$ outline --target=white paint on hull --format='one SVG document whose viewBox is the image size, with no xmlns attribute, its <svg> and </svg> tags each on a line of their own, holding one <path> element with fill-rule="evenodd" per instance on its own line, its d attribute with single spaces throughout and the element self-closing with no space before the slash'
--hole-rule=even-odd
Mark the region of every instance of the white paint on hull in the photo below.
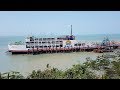
<svg viewBox="0 0 120 90">
<path fill-rule="evenodd" d="M 8 45 L 9 52 L 10 51 L 25 51 L 23 50 L 27 51 L 29 49 L 25 47 L 27 46 L 25 45 Z"/>
</svg>

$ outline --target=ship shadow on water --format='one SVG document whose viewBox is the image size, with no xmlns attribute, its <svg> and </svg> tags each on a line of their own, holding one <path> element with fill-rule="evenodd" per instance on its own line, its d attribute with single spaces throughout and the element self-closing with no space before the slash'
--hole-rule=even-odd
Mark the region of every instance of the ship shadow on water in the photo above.
<svg viewBox="0 0 120 90">
<path fill-rule="evenodd" d="M 21 54 L 15 53 L 14 54 L 8 51 L 5 52 L 7 56 L 24 56 L 27 55 L 27 54 L 23 54 L 22 52 Z M 28 55 L 30 55 L 28 54 Z"/>
</svg>

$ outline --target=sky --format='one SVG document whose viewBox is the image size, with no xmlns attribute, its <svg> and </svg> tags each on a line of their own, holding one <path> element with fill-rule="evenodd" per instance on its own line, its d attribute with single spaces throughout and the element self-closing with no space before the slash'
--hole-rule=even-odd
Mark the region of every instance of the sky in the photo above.
<svg viewBox="0 0 120 90">
<path fill-rule="evenodd" d="M 71 28 L 70 25 L 72 25 L 73 34 L 76 35 L 96 34 L 120 34 L 120 11 L 0 11 L 0 36 L 14 36 L 31 35 L 69 35 L 70 33 Z"/>
</svg>

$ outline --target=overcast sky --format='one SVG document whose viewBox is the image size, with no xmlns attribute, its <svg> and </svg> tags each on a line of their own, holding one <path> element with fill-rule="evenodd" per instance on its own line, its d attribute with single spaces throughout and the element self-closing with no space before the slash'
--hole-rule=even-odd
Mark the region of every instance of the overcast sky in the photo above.
<svg viewBox="0 0 120 90">
<path fill-rule="evenodd" d="M 120 11 L 0 11 L 0 36 L 18 35 L 19 36 L 24 35 L 28 35 L 32 34 L 37 35 L 45 35 L 43 34 L 49 35 L 53 34 L 62 35 L 70 34 L 70 25 L 74 26 L 73 27 L 73 33 L 74 35 L 79 34 L 79 35 L 88 34 L 120 34 Z"/>
</svg>

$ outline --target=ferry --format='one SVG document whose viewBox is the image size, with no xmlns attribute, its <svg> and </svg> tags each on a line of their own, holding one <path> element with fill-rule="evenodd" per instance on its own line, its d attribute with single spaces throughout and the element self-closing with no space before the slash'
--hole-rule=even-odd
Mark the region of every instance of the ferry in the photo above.
<svg viewBox="0 0 120 90">
<path fill-rule="evenodd" d="M 46 53 L 50 52 L 48 53 L 57 52 L 65 52 L 80 51 L 86 50 L 87 51 L 93 51 L 93 50 L 98 48 L 99 47 L 103 48 L 104 46 L 105 45 L 100 46 L 102 45 L 95 43 L 91 43 L 81 42 L 75 39 L 75 37 L 72 33 L 72 24 L 71 26 L 71 31 L 70 35 L 66 35 L 58 37 L 54 37 L 42 38 L 31 36 L 25 38 L 25 42 L 24 43 L 20 42 L 17 42 L 8 44 L 8 51 L 11 52 L 13 53 L 11 54 L 18 54 L 23 53 L 21 54 L 25 53 L 29 54 L 30 53 Z"/>
</svg>

